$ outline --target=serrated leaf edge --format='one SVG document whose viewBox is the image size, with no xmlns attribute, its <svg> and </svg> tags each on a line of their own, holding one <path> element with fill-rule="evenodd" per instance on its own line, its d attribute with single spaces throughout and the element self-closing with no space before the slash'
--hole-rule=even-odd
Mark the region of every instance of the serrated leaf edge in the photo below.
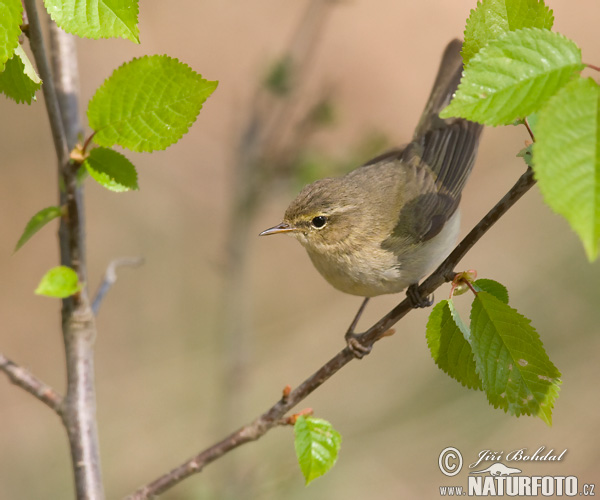
<svg viewBox="0 0 600 500">
<path fill-rule="evenodd" d="M 548 361 L 557 372 L 557 376 L 552 378 L 548 386 L 548 391 L 545 395 L 545 401 L 541 402 L 538 401 L 538 410 L 535 414 L 526 408 L 521 409 L 518 413 L 510 411 L 511 415 L 518 417 L 522 415 L 536 416 L 543 420 L 547 425 L 552 426 L 552 411 L 562 383 L 560 372 L 546 354 Z M 484 291 L 478 292 L 478 294 L 487 294 L 502 307 L 511 309 L 512 313 L 518 316 L 531 328 L 534 335 L 541 341 L 536 330 L 531 324 L 531 320 L 520 313 L 509 305 L 504 303 L 493 295 Z M 491 400 L 485 387 L 485 382 L 486 378 L 482 376 L 481 371 L 483 367 L 480 362 L 477 362 L 477 354 L 474 350 L 478 374 L 482 380 L 488 401 L 494 408 L 504 410 L 505 414 L 509 412 L 509 407 L 503 407 L 498 403 Z M 503 339 L 501 338 L 503 344 L 510 356 L 515 362 L 514 367 L 518 370 L 523 383 L 526 383 L 519 367 L 519 364 L 514 355 L 506 345 Z M 528 387 L 530 394 L 535 398 L 533 391 Z M 482 311 L 484 311 L 483 304 L 481 304 Z M 473 318 L 471 318 L 471 325 L 473 325 Z"/>
</svg>

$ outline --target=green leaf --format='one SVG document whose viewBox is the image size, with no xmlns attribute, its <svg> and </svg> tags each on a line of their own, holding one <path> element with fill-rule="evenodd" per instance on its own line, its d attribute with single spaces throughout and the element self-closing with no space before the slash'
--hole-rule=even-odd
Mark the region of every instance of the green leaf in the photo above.
<svg viewBox="0 0 600 500">
<path fill-rule="evenodd" d="M 295 449 L 299 465 L 305 478 L 306 484 L 326 473 L 335 464 L 341 444 L 341 436 L 331 425 L 327 420 L 299 415 L 294 425 L 295 439 Z"/>
<path fill-rule="evenodd" d="M 110 147 L 116 144 L 134 151 L 151 151 L 165 148 L 178 141 L 187 131 L 196 118 L 205 101 L 217 87 L 218 82 L 204 79 L 187 65 L 167 56 L 147 56 L 134 59 L 118 68 L 113 73 L 96 92 L 89 104 L 87 114 L 90 126 L 95 131 L 94 140 L 100 146 Z"/>
<path fill-rule="evenodd" d="M 482 383 L 477 373 L 473 353 L 469 343 L 470 333 L 468 329 L 460 319 L 451 301 L 443 300 L 435 306 L 430 314 L 426 331 L 427 343 L 433 358 L 439 368 L 468 388 L 481 389 Z"/>
<path fill-rule="evenodd" d="M 538 120 L 538 113 L 533 113 L 526 117 L 527 121 L 530 129 L 532 130 L 533 134 L 535 134 Z"/>
<path fill-rule="evenodd" d="M 41 210 L 32 217 L 28 222 L 21 236 L 16 245 L 14 252 L 18 251 L 30 238 L 50 221 L 58 217 L 62 216 L 62 211 L 61 207 L 55 206 L 51 206 Z"/>
<path fill-rule="evenodd" d="M 462 80 L 452 101 L 440 114 L 441 118 L 460 117 L 488 125 L 507 125 L 536 111 L 554 94 L 584 68 L 581 59 L 581 52 L 575 43 L 560 34 L 534 28 L 526 28 L 506 34 L 482 48 L 473 58 L 465 69 Z"/>
<path fill-rule="evenodd" d="M 529 145 L 523 148 L 518 152 L 516 156 L 518 157 L 522 157 L 525 162 L 529 167 L 533 167 L 533 157 L 532 150 L 533 144 L 529 144 Z"/>
<path fill-rule="evenodd" d="M 477 291 L 485 291 L 496 297 L 499 300 L 508 305 L 509 299 L 508 291 L 505 286 L 498 282 L 490 279 L 479 279 L 472 283 Z"/>
<path fill-rule="evenodd" d="M 559 390 L 560 380 L 560 373 L 550 360 L 535 329 L 530 325 L 530 321 L 515 310 L 489 293 L 483 291 L 478 293 L 472 305 L 471 314 L 471 342 L 479 374 L 489 401 L 494 407 L 503 409 L 517 416 L 524 414 L 538 416 L 550 426 L 552 421 L 552 409 Z"/>
<path fill-rule="evenodd" d="M 0 91 L 18 103 L 25 102 L 29 105 L 35 98 L 35 93 L 41 86 L 41 80 L 37 74 L 25 52 L 20 45 L 18 45 L 12 58 L 7 61 L 4 72 L 0 73 Z"/>
<path fill-rule="evenodd" d="M 555 95 L 540 112 L 536 130 L 536 141 L 533 147 L 535 176 L 545 201 L 553 210 L 566 218 L 583 243 L 589 261 L 597 259 L 600 234 L 600 88 L 592 79 L 579 79 L 572 82 Z"/>
<path fill-rule="evenodd" d="M 19 44 L 18 39 L 21 32 L 20 26 L 22 22 L 22 5 L 20 0 L 0 0 L 0 72 L 4 71 L 5 64 L 12 56 L 15 50 Z"/>
<path fill-rule="evenodd" d="M 51 17 L 61 29 L 81 37 L 94 39 L 115 37 L 128 39 L 135 43 L 139 43 L 138 12 L 138 0 L 44 0 L 45 5 Z"/>
<path fill-rule="evenodd" d="M 65 298 L 74 294 L 81 290 L 82 287 L 78 280 L 78 276 L 74 270 L 65 266 L 58 266 L 49 270 L 44 276 L 35 291 L 36 294 L 50 297 Z"/>
<path fill-rule="evenodd" d="M 532 28 L 551 29 L 554 21 L 552 10 L 545 6 L 543 1 L 533 0 L 484 0 L 477 3 L 477 8 L 471 12 L 466 24 L 462 54 L 465 66 L 472 57 L 483 47 L 490 42 L 497 39 L 505 33 L 524 28 Z"/>
<path fill-rule="evenodd" d="M 293 62 L 291 57 L 287 56 L 276 61 L 270 69 L 265 79 L 265 87 L 274 94 L 281 97 L 289 94 L 292 87 L 292 74 Z"/>
<path fill-rule="evenodd" d="M 121 192 L 138 189 L 137 177 L 137 173 L 134 166 L 126 157 L 114 150 L 100 147 L 91 150 L 83 165 L 92 178 L 107 189 L 116 192 Z"/>
</svg>

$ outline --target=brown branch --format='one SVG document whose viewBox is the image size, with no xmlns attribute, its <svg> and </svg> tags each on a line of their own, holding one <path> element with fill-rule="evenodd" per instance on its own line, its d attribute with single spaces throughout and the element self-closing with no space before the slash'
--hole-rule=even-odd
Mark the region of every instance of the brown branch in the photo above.
<svg viewBox="0 0 600 500">
<path fill-rule="evenodd" d="M 78 66 L 75 37 L 59 28 L 48 18 L 49 50 L 55 94 L 59 109 L 66 140 L 67 148 L 69 152 L 74 150 L 82 133 L 81 122 L 79 116 L 79 83 Z M 86 266 L 85 225 L 85 219 L 83 193 L 83 185 L 78 185 L 76 178 L 77 166 L 68 161 L 63 163 L 59 157 L 59 173 L 62 177 L 59 187 L 59 193 L 60 205 L 68 207 L 68 216 L 61 218 L 59 233 L 61 264 L 74 268 L 78 273 L 81 283 L 88 283 Z M 74 299 L 68 298 L 63 301 L 63 314 L 68 314 L 74 305 Z"/>
<path fill-rule="evenodd" d="M 69 160 L 69 150 L 73 148 L 80 129 L 78 105 L 77 60 L 73 37 L 59 30 L 50 22 L 50 45 L 53 74 L 47 56 L 35 0 L 23 0 L 29 21 L 29 36 L 31 47 L 38 70 L 43 81 L 44 98 L 58 162 L 60 206 L 66 206 L 67 212 L 62 218 L 59 232 L 60 254 L 61 263 L 75 269 L 80 282 L 87 284 L 85 250 L 85 224 L 82 191 L 77 187 L 76 170 Z M 96 331 L 94 320 L 87 295 L 87 289 L 62 301 L 62 326 L 65 349 L 67 377 L 67 389 L 61 415 L 69 440 L 77 499 L 102 500 L 104 496 L 100 467 L 95 401 L 94 368 L 94 357 L 93 348 Z"/>
<path fill-rule="evenodd" d="M 70 313 L 63 324 L 63 328 L 67 373 L 67 392 L 64 400 L 63 421 L 69 440 L 77 500 L 100 500 L 104 498 L 104 491 L 101 474 L 97 427 L 94 370 L 94 352 L 93 348 L 96 335 L 95 318 L 89 306 L 86 293 L 82 291 L 75 308 Z"/>
<path fill-rule="evenodd" d="M 76 495 L 79 500 L 102 500 L 104 496 L 97 429 L 94 364 L 94 346 L 96 335 L 95 317 L 89 303 L 87 286 L 81 292 L 63 301 L 62 314 L 62 325 L 67 375 L 67 388 L 63 413 L 63 421 L 69 440 Z M 74 37 L 60 30 L 50 20 L 50 44 L 54 78 L 69 149 L 74 148 L 80 131 L 78 98 L 79 100 L 77 56 Z M 70 162 L 61 169 L 63 190 L 59 191 L 61 203 L 66 203 L 68 215 L 62 219 L 59 234 L 62 263 L 76 270 L 80 282 L 88 284 L 86 264 L 85 221 L 83 190 L 77 185 L 76 166 Z"/>
<path fill-rule="evenodd" d="M 29 23 L 29 36 L 31 48 L 38 71 L 43 82 L 42 89 L 46 108 L 50 124 L 54 145 L 59 163 L 63 167 L 67 165 L 69 158 L 66 136 L 63 124 L 59 105 L 50 67 L 47 56 L 38 13 L 35 0 L 24 0 L 25 11 L 27 15 Z"/>
<path fill-rule="evenodd" d="M 107 267 L 104 278 L 97 291 L 91 306 L 94 315 L 97 315 L 98 311 L 103 300 L 110 289 L 117 279 L 116 269 L 120 267 L 138 267 L 143 264 L 144 261 L 142 257 L 124 257 L 112 260 Z"/>
<path fill-rule="evenodd" d="M 61 415 L 63 398 L 51 387 L 40 380 L 27 370 L 8 359 L 4 355 L 0 354 L 0 371 L 4 372 L 12 383 L 20 387 L 32 395 L 50 408 L 60 416 Z"/>
<path fill-rule="evenodd" d="M 50 49 L 49 53 L 56 93 L 66 137 L 68 150 L 72 150 L 79 140 L 82 130 L 79 114 L 79 77 L 76 47 L 76 37 L 62 30 L 53 21 L 48 22 L 49 45 Z"/>
<path fill-rule="evenodd" d="M 347 346 L 290 393 L 286 391 L 280 400 L 251 423 L 239 429 L 220 441 L 128 496 L 126 500 L 140 500 L 150 498 L 167 490 L 188 477 L 203 470 L 205 466 L 245 443 L 256 440 L 281 422 L 282 417 L 349 362 L 355 358 Z M 417 289 L 423 298 L 428 296 L 444 283 L 452 280 L 455 275 L 453 270 L 458 263 L 491 226 L 501 218 L 535 183 L 532 170 L 529 168 L 506 194 L 481 220 L 457 246 L 445 260 Z M 359 337 L 364 346 L 371 346 L 385 335 L 387 331 L 413 308 L 412 301 L 407 298 Z"/>
</svg>

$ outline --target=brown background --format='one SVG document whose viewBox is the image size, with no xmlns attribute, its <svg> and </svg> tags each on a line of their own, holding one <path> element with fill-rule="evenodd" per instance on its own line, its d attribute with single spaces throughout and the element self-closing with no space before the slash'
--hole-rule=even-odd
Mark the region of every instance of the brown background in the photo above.
<svg viewBox="0 0 600 500">
<path fill-rule="evenodd" d="M 152 155 L 127 153 L 139 169 L 140 192 L 115 195 L 88 181 L 87 202 L 90 287 L 94 291 L 109 260 L 122 255 L 144 255 L 147 264 L 136 271 L 124 269 L 99 314 L 97 348 L 98 412 L 102 458 L 108 498 L 118 498 L 220 438 L 218 421 L 220 360 L 215 332 L 225 228 L 229 211 L 232 150 L 256 83 L 287 42 L 307 2 L 223 0 L 219 2 L 140 2 L 141 46 L 124 41 L 80 41 L 81 93 L 84 104 L 114 68 L 137 55 L 162 53 L 177 57 L 220 85 L 191 130 L 176 146 Z M 248 445 L 163 496 L 171 499 L 224 498 L 219 483 L 232 475 L 250 499 L 437 498 L 439 484 L 466 485 L 466 472 L 450 481 L 437 470 L 438 454 L 447 446 L 459 447 L 469 464 L 482 449 L 502 451 L 543 446 L 568 451 L 562 464 L 517 464 L 528 475 L 578 475 L 580 483 L 600 480 L 598 379 L 599 267 L 586 261 L 582 247 L 563 219 L 549 212 L 535 187 L 480 243 L 460 265 L 507 284 L 512 304 L 532 319 L 564 380 L 550 429 L 540 419 L 511 417 L 489 406 L 482 394 L 466 390 L 435 368 L 423 337 L 428 311 L 415 312 L 365 360 L 352 363 L 301 405 L 330 420 L 343 435 L 342 452 L 334 471 L 306 489 L 296 465 L 290 428 L 276 429 L 257 443 Z M 370 130 L 383 130 L 396 144 L 408 140 L 428 93 L 444 44 L 461 33 L 473 0 L 415 2 L 354 0 L 340 3 L 333 12 L 310 69 L 312 91 L 328 85 L 335 89 L 339 123 L 316 139 L 331 155 L 341 155 Z M 56 227 L 46 228 L 15 255 L 11 251 L 30 215 L 56 201 L 55 160 L 41 93 L 30 108 L 0 98 L 0 228 L 0 350 L 62 391 L 64 384 L 58 302 L 32 294 L 42 274 L 57 263 Z M 244 394 L 228 419 L 233 427 L 246 423 L 273 403 L 286 383 L 296 385 L 343 347 L 342 335 L 360 300 L 337 292 L 323 281 L 295 240 L 282 238 L 252 238 L 244 249 L 249 259 L 248 310 L 252 343 L 248 347 Z M 48 409 L 0 377 L 0 499 L 73 498 L 67 443 L 59 421 Z M 523 165 L 515 156 L 527 137 L 522 127 L 485 131 L 477 165 L 463 197 L 463 235 L 522 173 Z M 600 63 L 597 29 L 599 2 L 555 0 L 555 29 L 576 40 L 587 62 Z M 252 235 L 278 222 L 294 192 L 273 190 L 251 229 Z M 362 325 L 377 319 L 402 297 L 387 296 L 374 300 Z M 438 290 L 438 299 L 447 296 L 447 287 Z"/>
</svg>

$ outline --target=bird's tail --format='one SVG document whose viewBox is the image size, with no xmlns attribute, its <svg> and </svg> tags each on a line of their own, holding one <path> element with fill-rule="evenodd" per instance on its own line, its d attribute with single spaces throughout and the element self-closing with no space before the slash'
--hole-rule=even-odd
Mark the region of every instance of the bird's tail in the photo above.
<svg viewBox="0 0 600 500">
<path fill-rule="evenodd" d="M 420 156 L 436 175 L 438 186 L 458 204 L 462 190 L 465 185 L 474 163 L 478 147 L 479 139 L 483 126 L 479 124 L 458 118 L 440 119 L 439 112 L 446 107 L 454 95 L 461 78 L 463 67 L 461 54 L 462 42 L 456 39 L 450 42 L 445 49 L 433 87 L 411 144 L 420 151 Z M 406 155 L 411 153 L 407 147 Z"/>
<path fill-rule="evenodd" d="M 433 87 L 418 125 L 415 130 L 414 139 L 421 137 L 427 132 L 433 129 L 438 128 L 444 125 L 445 121 L 439 118 L 439 112 L 448 105 L 457 88 L 461 78 L 463 66 L 462 58 L 460 53 L 462 46 L 462 42 L 457 39 L 453 39 L 447 46 L 442 57 L 437 75 Z"/>
</svg>

